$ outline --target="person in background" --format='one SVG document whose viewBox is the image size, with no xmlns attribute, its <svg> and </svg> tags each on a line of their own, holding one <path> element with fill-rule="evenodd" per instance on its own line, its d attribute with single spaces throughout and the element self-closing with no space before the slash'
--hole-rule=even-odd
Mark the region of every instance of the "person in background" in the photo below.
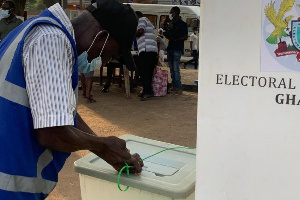
<svg viewBox="0 0 300 200">
<path fill-rule="evenodd" d="M 2 8 L 0 8 L 0 21 L 2 18 Z"/>
<path fill-rule="evenodd" d="M 171 24 L 172 22 L 169 17 L 169 15 L 166 15 L 166 16 L 164 20 L 163 24 L 161 28 L 164 30 L 169 30 L 171 28 Z"/>
<path fill-rule="evenodd" d="M 88 6 L 86 10 L 71 22 L 59 4 L 55 4 L 44 11 L 39 16 L 27 20 L 9 33 L 0 44 L 0 119 L 1 123 L 0 130 L 0 200 L 44 200 L 55 187 L 58 181 L 58 175 L 70 153 L 80 150 L 89 150 L 105 161 L 118 171 L 126 164 L 133 166 L 129 169 L 131 173 L 141 173 L 143 164 L 138 154 L 130 154 L 125 141 L 113 136 L 97 136 L 93 130 L 86 124 L 77 112 L 78 63 L 81 55 L 84 55 L 93 42 L 92 46 L 84 63 L 90 62 L 99 56 L 109 32 L 107 43 L 101 55 L 101 59 L 106 62 L 113 56 L 123 55 L 126 67 L 135 69 L 130 50 L 137 26 L 137 18 L 130 5 L 122 4 L 115 0 L 98 0 L 95 4 Z"/>
<path fill-rule="evenodd" d="M 191 56 L 194 58 L 190 60 L 184 64 L 184 68 L 186 68 L 186 65 L 189 64 L 194 63 L 194 68 L 197 69 L 198 67 L 199 51 L 198 52 L 199 41 L 197 32 L 198 28 L 197 27 L 193 27 L 193 32 L 190 36 L 190 44 Z"/>
<path fill-rule="evenodd" d="M 84 89 L 82 93 L 82 96 L 86 98 L 86 82 L 85 84 L 86 80 L 84 74 L 81 74 L 81 82 L 82 82 L 84 83 L 80 85 L 79 84 L 78 89 L 81 90 L 83 89 L 83 85 L 84 85 Z M 91 4 L 95 3 L 97 1 L 95 0 L 91 0 Z M 92 101 L 90 100 L 88 99 L 89 102 L 91 102 Z M 95 100 L 92 100 L 93 103 L 94 101 L 95 103 Z M 91 96 L 92 98 L 92 95 L 88 95 Z M 93 88 L 91 87 L 90 87 L 91 89 Z"/>
<path fill-rule="evenodd" d="M 172 81 L 172 86 L 169 91 L 170 92 L 174 93 L 179 95 L 182 94 L 182 88 L 180 72 L 180 62 L 181 56 L 184 52 L 184 42 L 188 37 L 188 33 L 187 24 L 183 21 L 182 20 L 180 16 L 180 8 L 176 6 L 171 8 L 169 17 L 172 22 L 170 28 L 165 31 L 164 35 L 169 41 L 167 49 L 167 56 L 168 62 L 170 69 Z"/>
<path fill-rule="evenodd" d="M 18 26 L 23 22 L 22 20 L 17 18 L 14 12 L 15 12 L 15 4 L 13 1 L 9 0 L 5 0 L 2 4 L 1 9 L 2 7 L 1 15 L 2 19 L 0 21 L 0 41 L 2 41 L 5 37 L 7 35 L 14 29 Z"/>
<path fill-rule="evenodd" d="M 94 62 L 97 60 L 95 60 L 93 61 L 87 65 L 83 66 L 79 62 L 79 71 L 81 74 L 80 79 L 81 77 L 81 86 L 78 87 L 81 89 L 82 89 L 82 96 L 87 99 L 87 102 L 92 103 L 97 102 L 95 101 L 97 100 L 93 99 L 92 90 L 93 81 L 94 71 L 96 68 L 100 68 L 102 64 L 102 62 Z M 95 0 L 91 0 L 91 4 L 95 3 L 97 1 Z M 107 39 L 109 36 L 110 35 L 107 35 Z M 92 45 L 89 47 L 92 48 Z M 103 49 L 105 47 L 104 45 Z M 100 54 L 99 58 L 101 56 Z M 87 52 L 88 54 L 88 51 Z"/>
<path fill-rule="evenodd" d="M 159 66 L 164 66 L 164 58 L 166 46 L 166 43 L 165 38 L 163 34 L 163 30 L 161 27 L 158 31 L 158 36 L 156 38 L 158 50 L 159 56 L 158 63 L 161 65 Z"/>
<path fill-rule="evenodd" d="M 142 98 L 139 100 L 144 101 L 148 98 L 153 97 L 152 82 L 153 73 L 155 66 L 156 68 L 157 60 L 157 54 L 158 52 L 156 38 L 154 32 L 154 27 L 150 21 L 149 20 L 149 19 L 143 16 L 142 12 L 138 11 L 136 11 L 136 15 L 139 17 L 138 24 L 136 35 L 138 47 L 139 57 L 139 72 L 141 77 L 143 89 L 143 92 L 138 95 Z"/>
</svg>

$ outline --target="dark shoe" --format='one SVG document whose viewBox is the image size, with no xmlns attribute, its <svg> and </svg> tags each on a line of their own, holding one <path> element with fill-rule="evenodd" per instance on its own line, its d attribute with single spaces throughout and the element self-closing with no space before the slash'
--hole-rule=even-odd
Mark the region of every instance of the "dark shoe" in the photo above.
<svg viewBox="0 0 300 200">
<path fill-rule="evenodd" d="M 140 93 L 139 92 L 138 97 L 143 97 L 144 95 L 144 93 Z"/>
<path fill-rule="evenodd" d="M 172 87 L 167 91 L 170 93 L 175 93 L 178 89 L 176 87 Z"/>
<path fill-rule="evenodd" d="M 145 97 L 141 97 L 140 100 L 141 101 L 146 101 L 146 98 Z"/>
<path fill-rule="evenodd" d="M 140 99 L 140 101 L 145 101 L 145 100 L 150 98 L 154 96 L 153 94 L 144 94 Z"/>
<path fill-rule="evenodd" d="M 177 95 L 181 95 L 183 93 L 182 90 L 183 89 L 177 89 L 177 91 L 173 94 Z"/>
<path fill-rule="evenodd" d="M 109 92 L 109 88 L 103 87 L 102 92 L 103 93 L 108 93 Z"/>
</svg>

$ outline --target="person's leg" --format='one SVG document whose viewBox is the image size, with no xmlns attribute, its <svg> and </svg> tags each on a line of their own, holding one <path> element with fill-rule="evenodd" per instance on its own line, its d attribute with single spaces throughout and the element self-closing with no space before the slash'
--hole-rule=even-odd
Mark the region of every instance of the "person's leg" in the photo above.
<svg viewBox="0 0 300 200">
<path fill-rule="evenodd" d="M 144 95 L 147 91 L 147 83 L 146 79 L 147 75 L 147 53 L 145 52 L 141 52 L 139 55 L 139 74 L 140 76 L 143 89 L 143 91 L 142 95 Z"/>
<path fill-rule="evenodd" d="M 85 80 L 86 82 L 84 74 L 81 73 L 81 77 L 80 80 L 81 78 L 82 92 L 82 96 L 85 97 L 86 97 L 86 85 Z"/>
<path fill-rule="evenodd" d="M 86 92 L 86 97 L 88 101 L 88 102 L 92 103 L 97 101 L 93 99 L 92 96 L 91 92 L 92 90 L 93 77 L 94 71 L 90 72 L 85 74 Z"/>
<path fill-rule="evenodd" d="M 195 64 L 194 68 L 197 69 L 198 67 L 199 53 L 199 51 L 195 50 L 194 54 Z"/>
<path fill-rule="evenodd" d="M 140 72 L 141 74 L 142 83 L 143 87 L 143 93 L 141 96 L 140 94 L 141 98 L 142 101 L 147 100 L 145 99 L 153 96 L 152 85 L 153 71 L 157 63 L 157 54 L 153 52 L 144 52 L 140 54 L 141 61 L 142 63 Z"/>
<path fill-rule="evenodd" d="M 172 89 L 171 87 L 170 92 L 172 92 L 175 88 L 176 87 L 175 84 L 175 80 L 174 65 L 174 54 L 173 56 L 174 51 L 170 50 L 168 50 L 167 53 L 167 58 L 170 69 L 170 73 L 172 81 Z"/>
<path fill-rule="evenodd" d="M 139 85 L 140 81 L 140 71 L 139 73 L 140 69 L 140 58 L 141 57 L 137 56 L 132 57 L 134 58 L 134 60 L 136 67 L 134 74 L 134 78 L 133 83 L 135 86 L 136 87 Z"/>
<path fill-rule="evenodd" d="M 111 84 L 113 72 L 114 66 L 110 63 L 109 63 L 106 65 L 107 69 L 107 77 L 106 82 L 102 90 L 103 93 L 107 93 L 109 90 L 109 88 Z"/>
<path fill-rule="evenodd" d="M 153 60 L 152 52 L 144 52 L 143 54 L 142 52 L 142 57 L 141 57 L 143 65 L 142 67 L 141 74 L 142 75 L 143 91 L 144 94 L 151 94 L 152 92 L 151 84 L 152 82 L 153 68 L 152 63 L 156 63 Z"/>
<path fill-rule="evenodd" d="M 182 90 L 181 78 L 180 71 L 180 65 L 181 51 L 174 51 L 174 60 L 173 64 L 174 74 L 175 81 L 174 82 L 176 88 L 178 88 L 178 90 Z"/>
<path fill-rule="evenodd" d="M 148 77 L 148 84 L 147 82 L 149 89 L 149 93 L 147 94 L 153 95 L 153 90 L 152 86 L 153 74 L 154 70 L 157 65 L 157 53 L 153 52 L 152 52 L 150 53 L 149 54 L 149 61 L 148 59 L 149 64 Z"/>
</svg>

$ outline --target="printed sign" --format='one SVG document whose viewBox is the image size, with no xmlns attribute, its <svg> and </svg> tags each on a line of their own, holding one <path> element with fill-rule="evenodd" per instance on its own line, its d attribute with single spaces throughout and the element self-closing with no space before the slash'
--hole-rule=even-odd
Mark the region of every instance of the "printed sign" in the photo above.
<svg viewBox="0 0 300 200">
<path fill-rule="evenodd" d="M 261 53 L 261 71 L 300 71 L 300 0 L 263 0 L 262 9 L 262 30 Z"/>
</svg>

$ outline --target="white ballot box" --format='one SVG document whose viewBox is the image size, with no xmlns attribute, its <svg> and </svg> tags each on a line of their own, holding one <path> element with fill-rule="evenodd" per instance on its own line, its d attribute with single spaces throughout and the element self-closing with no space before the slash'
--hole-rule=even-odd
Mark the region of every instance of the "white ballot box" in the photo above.
<svg viewBox="0 0 300 200">
<path fill-rule="evenodd" d="M 142 174 L 139 176 L 131 174 L 129 179 L 124 172 L 121 176 L 120 181 L 122 190 L 129 186 L 131 187 L 126 191 L 119 191 L 117 184 L 117 172 L 108 164 L 96 155 L 92 153 L 78 160 L 74 163 L 75 171 L 79 173 L 81 190 L 82 200 L 164 200 L 195 200 L 196 155 L 196 149 L 172 149 L 156 155 L 145 160 Z M 168 148 L 179 147 L 175 145 L 148 139 L 131 135 L 125 135 L 120 137 L 126 141 L 127 148 L 131 150 L 131 153 L 139 153 L 142 159 Z"/>
</svg>

